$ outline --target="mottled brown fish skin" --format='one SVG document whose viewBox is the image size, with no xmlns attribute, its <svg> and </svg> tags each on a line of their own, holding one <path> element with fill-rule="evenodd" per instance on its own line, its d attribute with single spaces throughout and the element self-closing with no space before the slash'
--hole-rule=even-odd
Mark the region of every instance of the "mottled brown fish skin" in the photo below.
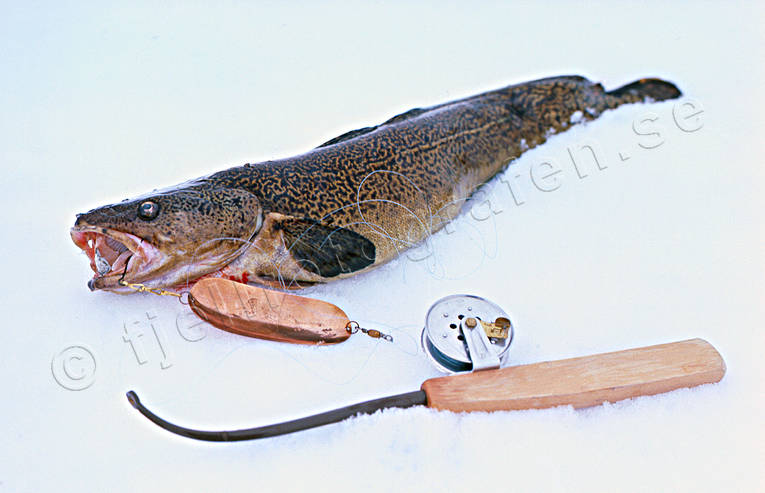
<svg viewBox="0 0 765 493">
<path fill-rule="evenodd" d="M 608 93 L 600 85 L 578 76 L 564 76 L 524 83 L 425 109 L 412 110 L 376 127 L 354 131 L 300 156 L 230 169 L 211 176 L 212 181 L 249 190 L 258 197 L 265 211 L 275 211 L 289 216 L 302 217 L 350 229 L 373 241 L 377 251 L 372 266 L 390 260 L 403 250 L 421 241 L 458 214 L 464 202 L 476 188 L 490 179 L 525 150 L 543 144 L 552 130 L 557 134 L 571 126 L 571 115 L 578 111 L 582 113 L 581 121 L 592 120 L 604 111 L 623 104 L 680 97 L 680 91 L 671 83 L 654 79 L 645 79 Z M 263 257 L 249 263 L 244 256 L 239 263 L 251 270 L 260 265 L 261 271 L 254 274 L 267 277 L 284 276 L 286 271 L 263 271 Z M 305 281 L 323 281 L 318 277 L 292 272 L 292 277 Z"/>
<path fill-rule="evenodd" d="M 399 252 L 420 242 L 455 217 L 472 193 L 526 150 L 544 143 L 550 134 L 564 131 L 576 121 L 592 120 L 605 111 L 627 103 L 658 101 L 680 97 L 681 93 L 673 84 L 657 79 L 643 79 L 607 93 L 601 85 L 578 76 L 563 76 L 528 82 L 428 108 L 411 110 L 374 127 L 350 131 L 304 154 L 291 158 L 235 167 L 158 193 L 155 199 L 161 210 L 176 210 L 176 216 L 170 224 L 165 220 L 162 238 L 171 240 L 156 247 L 161 251 L 170 251 L 178 236 L 186 238 L 185 245 L 214 240 L 221 228 L 194 227 L 196 217 L 206 213 L 205 222 L 232 224 L 243 219 L 241 207 L 216 207 L 212 213 L 197 204 L 184 210 L 172 197 L 180 192 L 197 196 L 209 190 L 246 192 L 255 200 L 240 199 L 259 204 L 256 234 L 248 238 L 245 228 L 234 236 L 242 250 L 222 265 L 209 262 L 209 270 L 194 269 L 194 278 L 210 273 L 264 282 L 275 280 L 282 284 L 322 282 L 347 277 L 393 259 Z M 134 215 L 139 200 L 107 206 L 81 216 L 75 226 L 116 228 L 151 241 L 152 222 L 141 223 Z M 96 288 L 111 289 L 110 281 L 96 282 Z M 188 225 L 174 230 L 172 224 Z M 140 223 L 132 231 L 130 222 Z M 256 214 L 250 204 L 248 215 Z M 248 219 L 248 228 L 257 221 Z M 582 116 L 571 120 L 576 111 Z M 162 282 L 172 282 L 167 275 Z"/>
</svg>

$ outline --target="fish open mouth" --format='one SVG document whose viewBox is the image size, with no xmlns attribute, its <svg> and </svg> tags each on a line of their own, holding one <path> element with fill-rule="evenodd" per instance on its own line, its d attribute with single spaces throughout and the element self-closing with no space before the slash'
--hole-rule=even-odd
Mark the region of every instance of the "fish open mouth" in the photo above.
<svg viewBox="0 0 765 493">
<path fill-rule="evenodd" d="M 85 252 L 90 261 L 90 266 L 94 273 L 94 277 L 88 282 L 88 286 L 91 290 L 120 288 L 120 281 L 139 282 L 143 274 L 148 271 L 151 264 L 161 256 L 159 252 L 154 246 L 138 237 L 131 234 L 105 228 L 88 226 L 74 227 L 71 231 L 71 237 L 75 244 Z"/>
</svg>

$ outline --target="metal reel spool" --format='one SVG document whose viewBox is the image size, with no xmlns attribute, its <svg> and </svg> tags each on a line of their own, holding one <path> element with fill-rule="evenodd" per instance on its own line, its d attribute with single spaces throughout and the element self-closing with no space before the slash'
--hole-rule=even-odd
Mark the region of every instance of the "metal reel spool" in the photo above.
<svg viewBox="0 0 765 493">
<path fill-rule="evenodd" d="M 499 306 L 483 298 L 471 295 L 460 294 L 445 297 L 435 302 L 428 311 L 421 337 L 421 343 L 426 355 L 437 368 L 446 373 L 455 373 L 483 369 L 498 368 L 505 358 L 513 337 L 513 327 L 509 317 Z M 486 323 L 491 324 L 500 320 L 507 324 L 509 330 L 506 338 L 487 337 L 482 326 Z M 473 325 L 477 318 L 479 330 L 473 330 L 467 325 Z M 472 318 L 471 324 L 465 323 Z M 474 354 L 471 358 L 471 346 Z"/>
</svg>

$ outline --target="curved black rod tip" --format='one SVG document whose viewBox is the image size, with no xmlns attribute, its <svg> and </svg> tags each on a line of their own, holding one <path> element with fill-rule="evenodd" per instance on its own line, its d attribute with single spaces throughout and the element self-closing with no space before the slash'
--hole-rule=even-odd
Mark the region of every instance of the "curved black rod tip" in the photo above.
<svg viewBox="0 0 765 493">
<path fill-rule="evenodd" d="M 136 393 L 132 390 L 126 393 L 127 398 L 130 403 L 134 408 L 139 409 L 140 403 L 141 405 L 140 400 Z"/>
<path fill-rule="evenodd" d="M 191 429 L 173 424 L 159 417 L 144 406 L 134 391 L 127 392 L 126 396 L 133 407 L 148 419 L 160 427 L 175 434 L 203 441 L 238 441 L 272 437 L 338 422 L 358 414 L 371 414 L 381 409 L 393 407 L 405 408 L 414 406 L 427 404 L 427 398 L 423 390 L 386 397 L 348 406 L 319 414 L 276 424 L 253 428 L 225 431 L 212 431 Z"/>
</svg>

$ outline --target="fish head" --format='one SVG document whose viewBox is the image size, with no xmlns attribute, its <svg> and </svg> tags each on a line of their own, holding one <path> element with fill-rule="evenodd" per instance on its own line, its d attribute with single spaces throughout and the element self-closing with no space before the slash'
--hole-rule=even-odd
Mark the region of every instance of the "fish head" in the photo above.
<svg viewBox="0 0 765 493">
<path fill-rule="evenodd" d="M 94 209 L 86 213 L 78 214 L 71 236 L 75 244 L 87 254 L 95 276 L 87 283 L 91 290 L 101 289 L 125 293 L 133 291 L 121 283 L 139 283 L 151 288 L 180 286 L 224 267 L 244 251 L 261 226 L 263 215 L 260 204 L 256 196 L 244 189 L 215 186 L 198 182 L 150 193 L 143 196 Z"/>
</svg>

